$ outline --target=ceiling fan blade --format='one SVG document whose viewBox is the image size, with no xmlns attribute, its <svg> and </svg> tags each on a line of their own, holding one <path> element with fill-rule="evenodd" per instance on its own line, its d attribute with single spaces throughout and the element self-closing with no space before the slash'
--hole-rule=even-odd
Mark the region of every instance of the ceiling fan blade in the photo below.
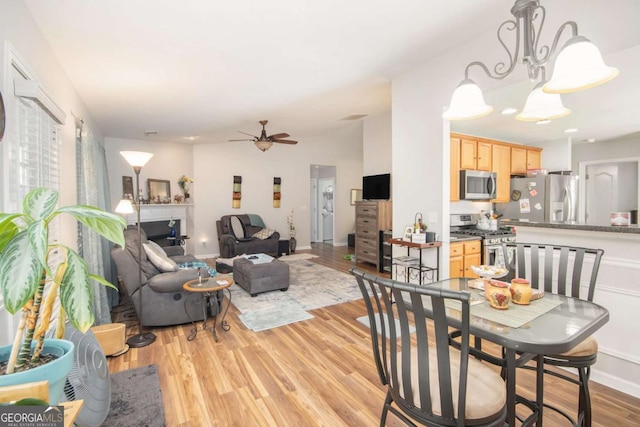
<svg viewBox="0 0 640 427">
<path fill-rule="evenodd" d="M 252 139 L 230 139 L 229 141 L 233 142 L 234 141 L 255 141 Z"/>
<path fill-rule="evenodd" d="M 298 142 L 299 141 L 287 140 L 274 140 L 273 142 L 277 143 L 292 144 L 297 144 Z"/>
<path fill-rule="evenodd" d="M 258 137 L 252 134 L 245 132 L 241 131 L 237 131 L 240 133 L 251 136 L 255 138 L 259 138 Z"/>
<path fill-rule="evenodd" d="M 277 134 L 271 135 L 267 138 L 274 140 L 278 140 L 277 139 L 289 137 L 290 135 L 286 133 L 279 133 Z"/>
</svg>

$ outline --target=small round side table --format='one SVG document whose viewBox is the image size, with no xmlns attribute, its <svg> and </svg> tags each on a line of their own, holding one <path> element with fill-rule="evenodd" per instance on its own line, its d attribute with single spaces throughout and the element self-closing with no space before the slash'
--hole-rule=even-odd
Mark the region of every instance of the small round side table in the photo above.
<svg viewBox="0 0 640 427">
<path fill-rule="evenodd" d="M 219 326 L 225 331 L 230 330 L 230 326 L 225 319 L 231 302 L 231 292 L 229 288 L 233 283 L 232 277 L 225 275 L 218 275 L 211 277 L 191 280 L 183 284 L 183 289 L 188 292 L 199 293 L 202 297 L 202 301 L 204 318 L 201 330 L 211 330 L 215 341 L 219 342 L 216 330 L 216 323 L 218 315 L 222 308 L 222 304 L 218 304 L 217 291 L 226 289 L 228 293 L 228 301 Z M 193 326 L 190 334 L 187 338 L 190 342 L 196 337 L 198 330 L 196 322 L 192 320 Z M 209 316 L 209 308 L 213 309 L 215 303 L 215 314 L 212 316 L 213 320 L 213 325 L 208 328 L 207 323 Z M 185 299 L 185 309 L 187 304 L 190 299 Z"/>
</svg>

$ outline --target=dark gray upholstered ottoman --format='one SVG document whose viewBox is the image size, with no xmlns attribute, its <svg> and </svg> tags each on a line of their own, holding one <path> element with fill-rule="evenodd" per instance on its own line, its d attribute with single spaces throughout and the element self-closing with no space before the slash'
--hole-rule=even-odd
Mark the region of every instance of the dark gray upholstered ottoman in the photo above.
<svg viewBox="0 0 640 427">
<path fill-rule="evenodd" d="M 245 258 L 239 258 L 234 260 L 233 265 L 233 277 L 235 282 L 249 293 L 253 297 L 260 293 L 276 290 L 286 291 L 288 289 L 290 280 L 289 275 L 289 265 L 285 262 L 274 260 L 268 263 L 253 264 L 251 261 Z"/>
</svg>

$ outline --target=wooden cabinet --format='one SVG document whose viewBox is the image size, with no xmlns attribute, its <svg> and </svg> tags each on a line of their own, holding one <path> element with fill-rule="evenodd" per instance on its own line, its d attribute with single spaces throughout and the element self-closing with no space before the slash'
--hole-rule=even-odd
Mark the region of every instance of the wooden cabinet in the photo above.
<svg viewBox="0 0 640 427">
<path fill-rule="evenodd" d="M 449 265 L 450 275 L 451 278 L 458 278 L 462 277 L 471 278 L 475 278 L 479 277 L 471 270 L 471 265 L 481 265 L 481 240 L 471 240 L 473 241 L 455 242 L 450 244 L 450 261 Z"/>
<path fill-rule="evenodd" d="M 504 203 L 510 201 L 510 186 L 511 164 L 511 149 L 509 146 L 500 144 L 492 144 L 492 171 L 496 172 L 497 178 L 497 185 L 496 198 L 491 201 L 494 203 Z"/>
<path fill-rule="evenodd" d="M 450 201 L 460 201 L 460 138 L 450 138 Z"/>
<path fill-rule="evenodd" d="M 477 159 L 476 170 L 488 171 L 492 171 L 492 144 L 488 142 L 483 142 L 477 141 Z"/>
<path fill-rule="evenodd" d="M 390 201 L 361 201 L 356 203 L 356 225 L 355 248 L 356 262 L 367 262 L 375 265 L 380 272 L 381 267 L 382 251 L 383 248 L 380 240 L 380 231 L 392 229 L 392 206 Z"/>
<path fill-rule="evenodd" d="M 450 138 L 450 201 L 460 201 L 459 191 L 460 183 L 460 170 L 479 170 L 496 172 L 497 178 L 497 191 L 496 198 L 491 201 L 498 204 L 510 201 L 510 181 L 511 175 L 526 175 L 527 169 L 536 169 L 541 167 L 541 148 L 532 147 L 460 134 L 451 133 Z"/>
<path fill-rule="evenodd" d="M 489 142 L 463 138 L 460 138 L 460 169 L 467 170 L 476 170 L 491 171 L 491 143 Z"/>
<path fill-rule="evenodd" d="M 511 175 L 526 175 L 527 169 L 537 169 L 541 167 L 541 149 L 537 149 L 529 147 L 515 147 L 511 146 Z"/>
</svg>

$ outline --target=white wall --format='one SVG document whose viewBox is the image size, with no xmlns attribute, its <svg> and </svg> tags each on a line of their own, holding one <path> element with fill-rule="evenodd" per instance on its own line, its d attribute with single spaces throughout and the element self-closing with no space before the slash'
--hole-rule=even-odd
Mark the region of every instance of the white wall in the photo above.
<svg viewBox="0 0 640 427">
<path fill-rule="evenodd" d="M 255 213 L 261 215 L 268 227 L 278 230 L 284 238 L 289 238 L 286 217 L 293 207 L 295 215 L 296 237 L 299 249 L 310 248 L 309 211 L 310 203 L 309 196 L 310 164 L 336 166 L 336 188 L 334 193 L 335 211 L 335 229 L 334 244 L 345 244 L 348 233 L 353 229 L 354 207 L 350 205 L 350 188 L 360 188 L 362 173 L 362 124 L 357 122 L 325 134 L 300 138 L 298 145 L 288 146 L 276 144 L 268 151 L 262 152 L 250 143 L 227 142 L 195 145 L 193 151 L 195 207 L 195 232 L 191 240 L 195 247 L 194 254 L 201 257 L 219 254 L 215 221 L 223 215 L 238 213 Z M 240 209 L 231 208 L 233 175 L 242 176 L 242 200 Z M 281 208 L 273 208 L 273 177 L 281 177 Z"/>
<path fill-rule="evenodd" d="M 640 133 L 623 138 L 607 141 L 592 143 L 574 144 L 572 148 L 572 156 L 573 170 L 577 171 L 579 162 L 595 160 L 618 159 L 630 157 L 640 157 Z"/>
<path fill-rule="evenodd" d="M 391 110 L 377 115 L 367 117 L 363 119 L 363 175 L 373 175 L 390 173 L 392 166 L 392 133 Z M 360 184 L 357 188 L 361 188 Z"/>
<path fill-rule="evenodd" d="M 172 199 L 176 194 L 183 194 L 178 184 L 178 180 L 183 174 L 195 179 L 190 188 L 191 197 L 189 203 L 197 202 L 198 187 L 203 188 L 193 176 L 193 146 L 184 143 L 152 142 L 141 140 L 124 139 L 105 137 L 107 165 L 109 173 L 111 206 L 113 211 L 123 195 L 122 176 L 129 176 L 133 178 L 134 193 L 136 184 L 135 175 L 133 169 L 119 153 L 123 151 L 145 151 L 155 154 L 142 169 L 140 175 L 140 187 L 143 191 L 144 197 L 148 198 L 148 190 L 147 179 L 161 179 L 170 181 Z"/>
</svg>

